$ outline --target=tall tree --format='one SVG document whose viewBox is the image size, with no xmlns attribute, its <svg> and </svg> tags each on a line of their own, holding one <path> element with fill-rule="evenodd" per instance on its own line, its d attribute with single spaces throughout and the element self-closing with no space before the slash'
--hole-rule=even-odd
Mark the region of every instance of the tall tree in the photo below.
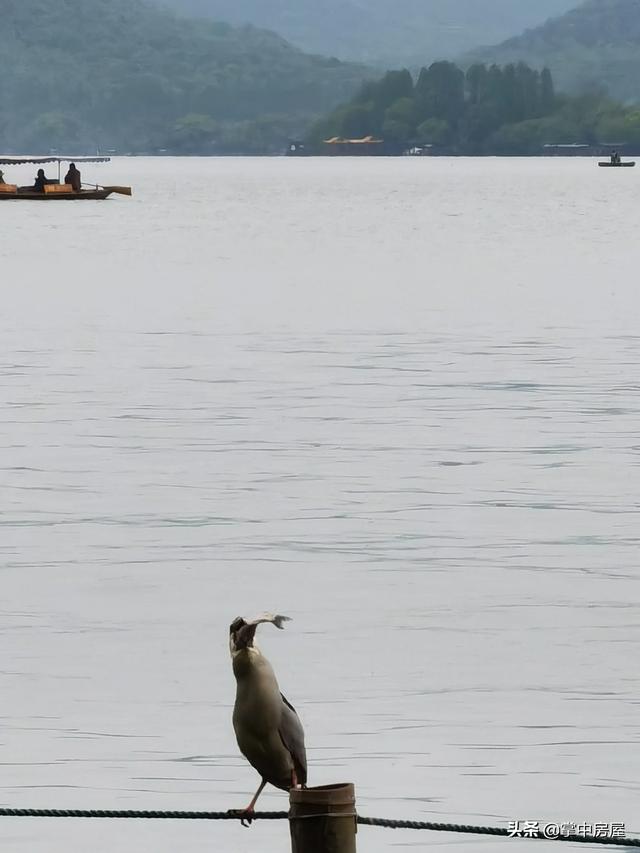
<svg viewBox="0 0 640 853">
<path fill-rule="evenodd" d="M 542 114 L 547 114 L 554 110 L 556 103 L 556 99 L 553 79 L 549 68 L 544 68 L 541 73 L 540 82 L 541 87 L 540 100 L 540 107 Z"/>
<path fill-rule="evenodd" d="M 468 101 L 471 105 L 475 105 L 479 103 L 486 97 L 487 89 L 487 81 L 488 75 L 487 68 L 484 64 L 476 63 L 468 68 L 466 74 L 466 87 L 468 95 Z"/>
<path fill-rule="evenodd" d="M 416 98 L 421 112 L 425 117 L 431 117 L 446 120 L 451 126 L 455 125 L 463 114 L 465 106 L 464 74 L 453 62 L 441 61 L 432 64 L 429 68 L 423 68 L 420 72 L 415 89 Z"/>
</svg>

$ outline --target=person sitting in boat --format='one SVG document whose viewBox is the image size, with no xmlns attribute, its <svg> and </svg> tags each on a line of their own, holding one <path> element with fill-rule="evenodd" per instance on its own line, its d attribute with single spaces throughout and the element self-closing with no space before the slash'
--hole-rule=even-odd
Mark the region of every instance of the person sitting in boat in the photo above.
<svg viewBox="0 0 640 853">
<path fill-rule="evenodd" d="M 611 155 L 611 161 L 612 165 L 619 165 L 621 161 L 620 155 L 616 152 L 618 151 L 613 151 Z"/>
<path fill-rule="evenodd" d="M 73 162 L 69 165 L 69 169 L 65 178 L 65 184 L 71 185 L 75 193 L 80 193 L 82 184 L 81 179 L 81 173 Z"/>
<path fill-rule="evenodd" d="M 0 184 L 5 184 L 4 178 L 4 174 L 2 170 L 0 170 Z"/>
<path fill-rule="evenodd" d="M 54 182 L 46 177 L 43 169 L 38 169 L 37 176 L 34 182 L 34 191 L 44 193 L 45 191 L 45 186 Z"/>
</svg>

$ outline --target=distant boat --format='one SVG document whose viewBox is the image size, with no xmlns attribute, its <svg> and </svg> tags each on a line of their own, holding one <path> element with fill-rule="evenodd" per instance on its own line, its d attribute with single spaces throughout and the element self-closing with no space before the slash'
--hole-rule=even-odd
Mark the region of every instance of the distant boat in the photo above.
<svg viewBox="0 0 640 853">
<path fill-rule="evenodd" d="M 116 186 L 84 185 L 79 192 L 74 191 L 72 186 L 60 182 L 61 163 L 101 163 L 110 162 L 110 157 L 65 157 L 49 156 L 47 157 L 12 157 L 0 158 L 0 166 L 40 165 L 55 162 L 58 166 L 58 180 L 49 180 L 44 187 L 44 192 L 37 191 L 33 185 L 27 186 L 19 186 L 15 184 L 0 182 L 0 201 L 16 200 L 104 200 L 114 193 L 128 196 L 132 195 L 131 187 L 123 186 Z"/>
<path fill-rule="evenodd" d="M 636 163 L 634 161 L 614 162 L 608 161 L 602 161 L 598 163 L 599 167 L 611 167 L 615 168 L 620 167 L 635 167 Z"/>
</svg>

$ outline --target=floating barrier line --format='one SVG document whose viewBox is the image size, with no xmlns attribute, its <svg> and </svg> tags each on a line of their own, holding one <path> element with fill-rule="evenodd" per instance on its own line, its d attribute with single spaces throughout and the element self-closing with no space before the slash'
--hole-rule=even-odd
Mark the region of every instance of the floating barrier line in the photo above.
<svg viewBox="0 0 640 853">
<path fill-rule="evenodd" d="M 108 819 L 154 819 L 177 820 L 239 820 L 241 816 L 238 812 L 130 810 L 54 809 L 28 809 L 0 808 L 0 817 L 65 818 Z M 498 836 L 509 838 L 514 837 L 512 832 L 506 828 L 481 826 L 373 818 L 357 815 L 358 825 L 396 829 L 402 829 Z M 640 847 L 640 838 L 598 837 L 591 835 L 561 835 L 553 840 L 539 831 L 534 834 L 527 834 L 526 839 L 565 842 L 610 845 L 624 847 Z M 252 819 L 259 820 L 285 820 L 290 816 L 286 811 L 272 812 L 256 812 Z"/>
</svg>

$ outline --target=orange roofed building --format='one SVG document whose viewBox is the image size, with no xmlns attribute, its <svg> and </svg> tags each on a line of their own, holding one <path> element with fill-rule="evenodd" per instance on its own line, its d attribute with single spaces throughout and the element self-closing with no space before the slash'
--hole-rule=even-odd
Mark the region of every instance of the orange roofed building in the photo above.
<svg viewBox="0 0 640 853">
<path fill-rule="evenodd" d="M 375 138 L 369 135 L 362 138 L 350 139 L 339 137 L 333 137 L 324 141 L 330 154 L 339 155 L 362 155 L 366 156 L 382 154 L 384 150 L 384 140 Z"/>
</svg>

